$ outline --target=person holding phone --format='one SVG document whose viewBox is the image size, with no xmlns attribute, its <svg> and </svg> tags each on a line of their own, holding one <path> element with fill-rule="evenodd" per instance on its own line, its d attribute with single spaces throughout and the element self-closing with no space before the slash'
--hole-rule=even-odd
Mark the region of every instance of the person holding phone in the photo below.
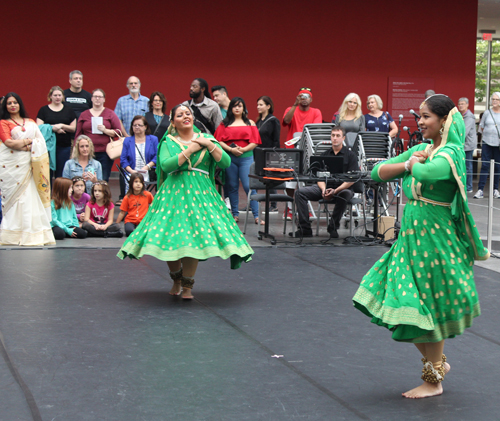
<svg viewBox="0 0 500 421">
<path fill-rule="evenodd" d="M 249 174 L 250 166 L 254 161 L 253 154 L 253 150 L 257 145 L 261 144 L 261 140 L 259 132 L 254 122 L 248 119 L 248 112 L 244 100 L 239 97 L 235 97 L 230 102 L 226 117 L 218 127 L 214 136 L 220 143 L 221 147 L 228 153 L 231 159 L 231 163 L 230 167 L 226 169 L 226 179 L 224 187 L 225 194 L 230 200 L 232 214 L 236 222 L 240 221 L 238 208 L 239 202 L 239 196 L 238 192 L 240 179 L 247 196 L 249 191 Z M 256 201 L 251 201 L 250 205 L 254 218 L 255 223 L 258 224 L 258 205 Z"/>
<path fill-rule="evenodd" d="M 63 171 L 63 177 L 71 179 L 75 177 L 81 177 L 84 179 L 86 186 L 86 192 L 90 195 L 92 184 L 103 178 L 102 177 L 102 168 L 101 163 L 94 158 L 94 146 L 92 141 L 87 135 L 81 135 L 76 138 L 73 149 L 72 158 L 65 163 Z"/>
<path fill-rule="evenodd" d="M 303 129 L 306 124 L 318 124 L 323 122 L 322 112 L 319 109 L 311 107 L 313 96 L 311 88 L 303 87 L 299 91 L 295 100 L 294 104 L 286 109 L 282 121 L 282 126 L 288 128 L 285 144 L 285 148 L 294 148 L 295 144 L 290 144 L 296 133 L 302 133 Z M 293 198 L 297 185 L 296 181 L 289 181 L 285 183 L 286 187 L 286 194 Z M 292 214 L 291 210 L 292 206 L 291 202 L 288 202 L 283 217 L 292 220 Z"/>
</svg>

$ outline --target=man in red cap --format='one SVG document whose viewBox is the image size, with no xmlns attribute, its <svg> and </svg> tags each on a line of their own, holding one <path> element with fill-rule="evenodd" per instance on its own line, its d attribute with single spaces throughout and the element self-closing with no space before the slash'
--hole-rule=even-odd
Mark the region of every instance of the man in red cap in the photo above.
<svg viewBox="0 0 500 421">
<path fill-rule="evenodd" d="M 312 93 L 310 88 L 301 88 L 293 106 L 287 108 L 284 115 L 282 124 L 284 127 L 288 127 L 286 142 L 293 138 L 295 133 L 302 132 L 304 125 L 316 123 L 322 123 L 322 114 L 320 110 L 315 108 L 310 107 L 312 100 Z M 286 186 L 286 193 L 293 198 L 296 183 L 292 182 L 288 182 Z M 285 210 L 284 218 L 292 219 L 291 208 L 290 210 L 291 203 L 290 202 Z M 284 145 L 288 148 L 293 148 L 294 145 Z"/>
<path fill-rule="evenodd" d="M 301 132 L 305 124 L 322 123 L 322 114 L 320 110 L 315 108 L 310 107 L 312 100 L 312 93 L 310 88 L 301 88 L 293 106 L 286 109 L 282 122 L 283 126 L 289 128 L 286 140 L 289 140 L 293 138 L 294 133 Z M 291 148 L 294 146 L 286 146 Z"/>
</svg>

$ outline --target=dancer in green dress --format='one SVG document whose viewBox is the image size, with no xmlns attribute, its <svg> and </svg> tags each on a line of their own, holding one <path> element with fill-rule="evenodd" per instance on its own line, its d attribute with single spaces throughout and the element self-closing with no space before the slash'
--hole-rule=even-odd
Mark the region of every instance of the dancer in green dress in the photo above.
<svg viewBox="0 0 500 421">
<path fill-rule="evenodd" d="M 216 191 L 214 180 L 215 167 L 227 168 L 232 161 L 213 136 L 196 132 L 193 128 L 193 113 L 188 106 L 178 105 L 171 110 L 171 126 L 159 144 L 157 164 L 158 184 L 158 193 L 141 223 L 127 239 L 118 254 L 121 259 L 127 257 L 139 259 L 146 254 L 167 262 L 174 283 L 170 295 L 181 295 L 183 299 L 193 299 L 192 290 L 198 261 L 213 257 L 230 258 L 232 270 L 239 268 L 242 261 L 249 262 L 253 251 L 238 228 L 220 195 Z"/>
<path fill-rule="evenodd" d="M 367 273 L 353 299 L 354 306 L 372 318 L 372 322 L 389 329 L 394 340 L 414 343 L 423 356 L 423 385 L 402 394 L 408 398 L 422 398 L 441 394 L 443 390 L 441 382 L 450 368 L 443 353 L 445 339 L 455 337 L 472 325 L 473 318 L 480 316 L 480 307 L 474 281 L 473 267 L 475 259 L 486 260 L 489 256 L 488 250 L 484 248 L 467 204 L 464 142 L 465 126 L 461 115 L 447 96 L 439 94 L 427 98 L 420 107 L 421 117 L 419 124 L 424 137 L 432 140 L 432 144 L 420 144 L 374 168 L 371 177 L 378 182 L 402 178 L 404 194 L 408 197 L 402 218 L 399 237 L 392 247 Z"/>
</svg>

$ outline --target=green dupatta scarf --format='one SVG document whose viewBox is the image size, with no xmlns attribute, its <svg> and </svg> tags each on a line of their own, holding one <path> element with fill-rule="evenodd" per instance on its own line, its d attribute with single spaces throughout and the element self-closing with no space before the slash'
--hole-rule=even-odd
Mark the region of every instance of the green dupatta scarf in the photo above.
<svg viewBox="0 0 500 421">
<path fill-rule="evenodd" d="M 473 248 L 475 260 L 485 260 L 489 258 L 490 254 L 488 250 L 484 247 L 469 208 L 466 192 L 466 165 L 464 149 L 465 129 L 465 124 L 462 115 L 455 106 L 449 114 L 445 124 L 440 146 L 432 151 L 429 159 L 431 160 L 436 156 L 444 157 L 449 163 L 454 177 L 458 185 L 458 189 L 451 204 L 452 219 L 467 233 Z"/>
<path fill-rule="evenodd" d="M 160 152 L 162 144 L 166 142 L 167 144 L 167 148 L 171 155 L 177 154 L 175 145 L 177 145 L 175 138 L 176 133 L 175 130 L 171 124 L 162 139 L 159 141 L 157 153 L 157 164 L 156 168 L 157 180 L 157 190 L 159 190 L 161 186 L 168 176 L 168 174 L 163 171 L 161 167 L 160 160 Z M 209 167 L 209 173 L 210 179 L 216 188 L 215 179 L 215 174 L 216 164 L 213 159 Z M 214 143 L 219 143 L 212 135 L 203 133 L 195 126 L 193 126 L 193 131 L 203 137 L 210 139 Z M 206 148 L 202 148 L 200 152 L 206 151 Z"/>
</svg>

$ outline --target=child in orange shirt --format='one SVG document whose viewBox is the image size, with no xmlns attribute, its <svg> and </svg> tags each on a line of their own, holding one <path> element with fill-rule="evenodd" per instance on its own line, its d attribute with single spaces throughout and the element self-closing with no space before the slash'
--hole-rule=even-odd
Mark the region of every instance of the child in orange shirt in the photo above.
<svg viewBox="0 0 500 421">
<path fill-rule="evenodd" d="M 153 196 L 149 191 L 145 190 L 145 187 L 143 175 L 139 173 L 131 173 L 129 181 L 129 188 L 127 194 L 124 198 L 120 207 L 120 211 L 116 223 L 120 223 L 125 218 L 125 233 L 127 237 L 131 234 L 140 223 L 146 214 L 149 206 L 153 200 Z"/>
</svg>

